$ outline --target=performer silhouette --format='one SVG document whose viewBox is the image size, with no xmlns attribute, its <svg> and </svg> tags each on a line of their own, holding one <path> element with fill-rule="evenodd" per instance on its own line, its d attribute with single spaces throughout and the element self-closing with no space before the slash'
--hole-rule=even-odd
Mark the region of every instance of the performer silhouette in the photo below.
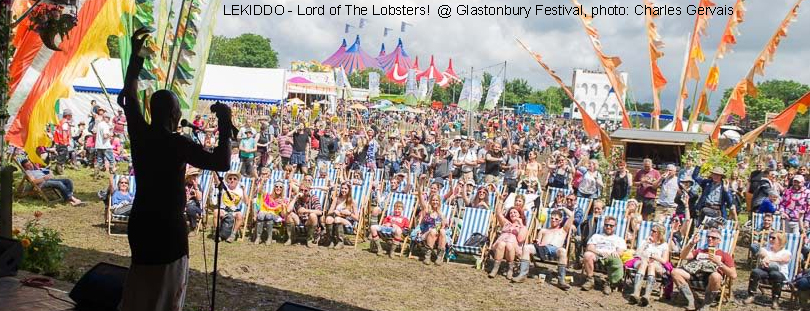
<svg viewBox="0 0 810 311">
<path fill-rule="evenodd" d="M 225 171 L 229 168 L 229 145 L 232 128 L 230 108 L 222 104 L 215 104 L 211 108 L 218 118 L 219 142 L 212 152 L 208 152 L 200 145 L 176 132 L 181 115 L 178 99 L 170 90 L 159 90 L 152 95 L 150 102 L 151 124 L 147 123 L 141 112 L 138 97 L 138 77 L 145 59 L 139 55 L 149 31 L 143 28 L 136 30 L 131 39 L 132 51 L 124 82 L 124 86 L 118 98 L 118 103 L 125 112 L 131 144 L 132 159 L 138 191 L 135 196 L 128 226 L 128 234 L 132 261 L 123 292 L 120 310 L 183 310 L 188 272 L 188 235 L 184 212 L 186 201 L 184 182 L 187 163 L 202 169 Z"/>
</svg>

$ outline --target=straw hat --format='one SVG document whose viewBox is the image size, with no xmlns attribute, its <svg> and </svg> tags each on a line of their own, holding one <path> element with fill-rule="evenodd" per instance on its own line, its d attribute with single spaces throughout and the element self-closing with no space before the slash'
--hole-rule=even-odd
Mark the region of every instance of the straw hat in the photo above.
<svg viewBox="0 0 810 311">
<path fill-rule="evenodd" d="M 193 167 L 190 167 L 186 169 L 186 171 L 185 178 L 194 177 L 201 175 L 201 171 L 197 168 Z"/>
<path fill-rule="evenodd" d="M 225 174 L 224 179 L 226 179 L 232 176 L 236 176 L 237 178 L 241 177 L 240 172 L 230 171 Z"/>
<path fill-rule="evenodd" d="M 716 167 L 711 170 L 711 174 L 716 174 L 721 176 L 725 176 L 725 170 L 721 167 Z"/>
</svg>

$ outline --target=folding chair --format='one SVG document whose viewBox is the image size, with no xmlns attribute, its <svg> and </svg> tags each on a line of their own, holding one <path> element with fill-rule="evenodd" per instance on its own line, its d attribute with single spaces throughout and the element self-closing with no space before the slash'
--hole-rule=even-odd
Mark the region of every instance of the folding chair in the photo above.
<svg viewBox="0 0 810 311">
<path fill-rule="evenodd" d="M 573 192 L 573 190 L 568 188 L 561 188 L 549 187 L 546 192 L 547 195 L 545 199 L 542 200 L 544 205 L 544 206 L 548 206 L 550 203 L 557 195 L 560 192 L 567 196 Z"/>
<path fill-rule="evenodd" d="M 401 201 L 403 204 L 403 216 L 409 219 L 410 224 L 410 228 L 402 228 L 403 232 L 402 233 L 403 240 L 400 249 L 399 255 L 401 256 L 404 254 L 406 247 L 410 241 L 410 233 L 415 226 L 415 215 L 417 199 L 416 195 L 396 193 L 388 203 L 386 208 L 380 218 L 381 221 L 385 216 L 394 214 L 395 203 Z M 382 240 L 389 241 L 393 240 L 393 234 L 388 234 L 380 233 L 380 237 Z M 392 243 L 391 247 L 393 247 Z"/>
<path fill-rule="evenodd" d="M 108 197 L 107 207 L 105 208 L 107 231 L 108 235 L 117 236 L 126 236 L 127 234 L 112 233 L 111 229 L 114 224 L 128 224 L 129 216 L 119 215 L 114 215 L 112 212 L 112 193 Z M 134 197 L 135 193 L 135 177 L 127 175 L 114 175 L 113 178 L 111 188 L 113 192 L 117 189 L 116 185 L 117 185 L 120 178 L 128 178 L 130 187 L 130 192 Z"/>
<path fill-rule="evenodd" d="M 241 199 L 239 204 L 237 207 L 237 211 L 242 212 L 243 217 L 243 221 L 242 228 L 239 229 L 242 237 L 244 239 L 246 230 L 249 222 L 252 218 L 252 213 L 251 215 L 252 207 L 252 203 L 251 205 L 252 199 L 250 196 L 252 188 L 254 181 L 252 177 L 241 177 L 240 184 L 244 191 L 246 196 Z"/>
<path fill-rule="evenodd" d="M 242 165 L 241 160 L 238 155 L 234 156 L 232 155 L 231 159 L 230 160 L 230 169 L 228 169 L 232 172 L 240 172 L 241 166 Z"/>
<path fill-rule="evenodd" d="M 350 226 L 344 228 L 344 232 L 349 235 L 354 234 L 355 236 L 354 247 L 356 248 L 359 243 L 364 231 L 364 227 L 366 224 L 366 206 L 368 205 L 368 201 L 370 197 L 370 184 L 352 185 L 352 198 L 357 207 L 359 219 Z"/>
<path fill-rule="evenodd" d="M 737 230 L 725 228 L 721 230 L 721 241 L 717 248 L 728 254 L 733 258 L 734 247 L 736 244 L 738 234 Z M 731 284 L 732 280 L 725 276 L 723 277 L 717 310 L 720 311 L 722 307 L 723 302 L 732 299 Z M 695 249 L 705 249 L 708 245 L 708 230 L 702 230 L 698 232 L 699 236 L 698 242 Z M 701 290 L 704 288 L 697 288 L 694 283 L 690 282 L 690 287 L 694 287 L 697 289 Z"/>
<path fill-rule="evenodd" d="M 35 183 L 33 176 L 29 172 L 25 170 L 20 162 L 21 158 L 18 158 L 14 161 L 22 173 L 23 177 L 17 187 L 17 197 L 20 198 L 28 196 L 35 195 L 39 197 L 47 203 L 49 203 L 63 199 L 58 191 L 54 188 L 42 188 Z M 26 186 L 30 184 L 30 188 Z"/>
<path fill-rule="evenodd" d="M 762 230 L 764 223 L 764 213 L 753 213 L 752 215 L 750 236 L 752 245 L 754 242 L 761 245 L 765 245 L 767 241 L 762 241 L 761 239 L 756 241 L 754 240 L 754 236 Z M 773 220 L 771 227 L 775 231 L 784 231 L 781 214 L 772 214 Z M 749 247 L 748 258 L 749 265 L 757 254 L 752 254 Z"/>
<path fill-rule="evenodd" d="M 198 182 L 200 189 L 202 193 L 202 198 L 200 202 L 200 206 L 203 212 L 196 226 L 197 230 L 195 231 L 199 232 L 200 228 L 207 222 L 207 211 L 206 207 L 208 202 L 208 199 L 212 182 L 212 175 L 211 171 L 203 171 L 198 178 Z"/>
<path fill-rule="evenodd" d="M 477 260 L 476 266 L 477 270 L 482 268 L 483 259 L 482 255 L 486 253 L 492 241 L 488 241 L 481 247 L 463 245 L 474 234 L 480 234 L 486 237 L 490 235 L 492 221 L 493 211 L 488 209 L 470 208 L 466 208 L 464 216 L 461 222 L 461 227 L 457 232 L 455 240 L 451 246 L 452 250 L 457 253 L 467 254 L 471 254 L 475 256 L 480 256 Z"/>
<path fill-rule="evenodd" d="M 801 261 L 798 259 L 802 257 L 801 250 L 804 240 L 800 234 L 788 233 L 786 236 L 786 241 L 785 248 L 791 253 L 790 261 L 788 265 L 788 275 L 785 276 L 786 280 L 783 284 L 782 291 L 791 293 L 792 300 L 796 300 L 799 298 L 796 296 L 797 290 L 793 284 L 794 277 L 799 273 L 801 265 Z M 758 288 L 772 290 L 771 284 L 767 283 L 760 283 Z"/>
</svg>

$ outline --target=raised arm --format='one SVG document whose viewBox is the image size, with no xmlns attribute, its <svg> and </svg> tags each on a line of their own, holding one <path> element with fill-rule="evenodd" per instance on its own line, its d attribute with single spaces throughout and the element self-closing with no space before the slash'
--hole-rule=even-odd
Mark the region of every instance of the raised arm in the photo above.
<svg viewBox="0 0 810 311">
<path fill-rule="evenodd" d="M 140 110 L 140 103 L 138 99 L 138 78 L 144 63 L 144 58 L 138 55 L 148 37 L 149 30 L 145 28 L 140 28 L 132 35 L 131 40 L 132 53 L 131 53 L 124 80 L 123 87 L 118 97 L 118 104 L 124 109 L 130 131 L 140 131 L 146 129 L 147 124 Z"/>
</svg>

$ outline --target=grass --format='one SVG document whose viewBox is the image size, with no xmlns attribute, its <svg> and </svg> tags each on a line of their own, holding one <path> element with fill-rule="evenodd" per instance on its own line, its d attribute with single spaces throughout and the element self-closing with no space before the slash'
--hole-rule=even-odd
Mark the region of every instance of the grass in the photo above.
<svg viewBox="0 0 810 311">
<path fill-rule="evenodd" d="M 598 291 L 582 292 L 576 287 L 566 293 L 548 284 L 541 284 L 535 279 L 522 284 L 511 284 L 502 276 L 489 280 L 483 271 L 475 270 L 471 264 L 451 264 L 440 267 L 426 266 L 415 260 L 404 258 L 381 258 L 363 250 L 365 246 L 335 250 L 321 248 L 309 249 L 303 246 L 259 245 L 239 241 L 220 245 L 217 310 L 274 310 L 283 302 L 290 301 L 329 310 L 528 310 L 540 309 L 561 310 L 624 310 L 629 305 L 617 292 L 608 298 Z M 88 204 L 82 207 L 71 207 L 63 202 L 46 205 L 34 198 L 15 200 L 13 224 L 18 227 L 33 216 L 34 211 L 44 211 L 43 224 L 60 231 L 67 249 L 61 279 L 73 282 L 98 262 L 108 262 L 128 267 L 130 253 L 126 237 L 107 236 L 103 215 L 104 206 L 96 196 L 96 192 L 106 187 L 106 180 L 93 180 L 89 170 L 69 171 L 65 174 L 75 182 L 77 196 Z M 213 242 L 200 234 L 190 240 L 190 278 L 186 310 L 206 310 L 210 283 L 208 275 L 212 268 Z M 655 310 L 682 310 L 685 301 L 678 297 L 675 302 L 654 302 Z M 749 268 L 742 267 L 734 289 L 738 294 L 744 289 Z M 724 309 L 754 310 L 760 307 L 736 305 Z M 738 264 L 744 261 L 744 248 L 737 248 Z M 569 275 L 579 276 L 579 271 L 572 271 Z"/>
</svg>

